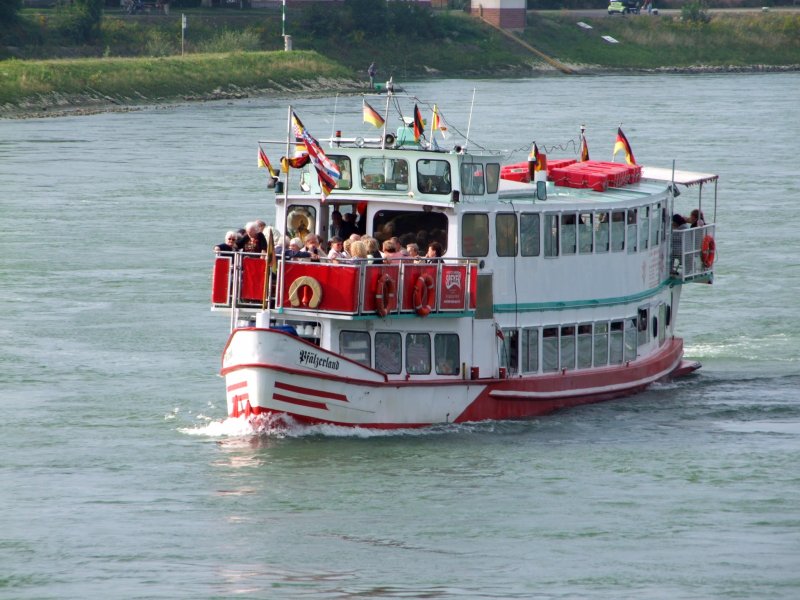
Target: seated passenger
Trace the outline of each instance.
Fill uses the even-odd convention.
[[[443,255],[443,248],[439,242],[433,241],[428,246],[427,251],[425,256],[428,262],[437,262]]]
[[[309,233],[305,239],[305,251],[309,253],[311,260],[318,261],[323,256],[323,252],[320,246],[321,242],[319,237],[315,234]]]
[[[237,236],[236,232],[232,231],[227,231],[225,238],[225,242],[217,245],[214,247],[214,251],[217,253],[229,254],[236,251],[235,245],[236,247]]]
[[[245,229],[246,235],[237,240],[237,249],[247,253],[259,253],[264,254],[267,250],[267,241],[265,236],[259,229],[258,225],[254,222],[246,223]]]
[[[672,216],[672,230],[682,230],[689,229],[691,226],[682,215],[677,213]]]
[[[351,241],[350,248],[350,252],[351,260],[355,261],[364,260],[368,258],[367,246],[363,241],[359,240]]]
[[[404,257],[397,247],[392,239],[388,239],[383,242],[381,255],[386,263],[397,262],[397,259],[401,259]]]
[[[705,226],[704,215],[699,209],[693,209],[688,220],[691,228],[700,227]]]
[[[419,252],[419,246],[415,243],[410,243],[406,245],[406,252],[408,257],[414,259],[414,262],[419,262],[421,258]]]
[[[330,241],[331,248],[327,256],[327,258],[333,262],[338,262],[341,260],[346,260],[350,258],[347,252],[344,251],[343,241],[339,236],[334,236]]]

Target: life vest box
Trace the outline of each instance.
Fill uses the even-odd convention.
[[[530,183],[530,170],[527,162],[525,162],[501,167],[500,177],[503,179],[526,183]]]

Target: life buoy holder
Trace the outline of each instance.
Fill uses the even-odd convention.
[[[419,276],[414,285],[412,300],[414,309],[417,314],[422,317],[429,315],[435,302],[435,292],[436,292],[434,279],[428,274],[424,274]]]
[[[289,291],[289,298],[290,302],[293,307],[303,306],[314,309],[318,307],[322,299],[322,288],[320,283],[312,277],[308,276],[301,276],[294,280],[290,286]],[[310,299],[304,292],[302,299],[298,296],[298,292],[303,286],[307,286],[311,291]]]
[[[391,306],[396,293],[396,284],[389,274],[384,273],[377,280],[375,296],[376,311],[379,316],[386,317]]]
[[[716,248],[714,239],[711,235],[706,235],[702,240],[701,259],[704,267],[709,268],[712,266],[715,260]]]

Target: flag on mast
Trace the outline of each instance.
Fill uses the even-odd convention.
[[[581,134],[580,159],[578,160],[581,162],[590,161],[589,154],[588,145],[586,139],[583,128],[582,127]]]
[[[433,108],[432,127],[432,132],[439,130],[441,133],[443,138],[447,139],[448,126],[440,112],[439,112],[436,104]]]
[[[424,122],[418,107],[415,103],[414,114],[414,120],[413,124],[414,136],[415,142],[419,142],[420,137],[424,136]]]
[[[384,118],[370,105],[364,100],[363,103],[363,122],[372,124],[375,128],[382,128],[385,122]]]
[[[259,144],[258,151],[258,168],[266,168],[272,178],[278,178],[278,174],[272,166],[267,156]]]
[[[619,151],[624,151],[627,164],[633,165],[636,164],[630,145],[625,135],[619,126],[613,153],[614,158]]]
[[[337,184],[341,176],[340,172],[336,164],[327,157],[320,146],[318,142],[306,129],[294,111],[292,111],[292,122],[295,135],[303,141],[307,150],[309,159],[317,172],[320,185],[321,186],[323,199],[329,195],[331,191]]]

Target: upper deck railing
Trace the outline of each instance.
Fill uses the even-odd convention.
[[[391,315],[427,316],[431,314],[461,313],[474,310],[477,284],[477,263],[464,259],[439,258],[429,262],[416,262],[412,259],[395,259],[382,263],[373,263],[366,260],[333,262],[323,259],[316,261],[304,260],[269,261],[265,255],[236,252],[219,254],[215,259],[212,278],[212,308],[217,309],[233,309],[253,312],[269,308],[280,312],[323,313],[345,317],[384,317]]]
[[[715,224],[710,224],[704,226],[681,230],[672,230],[671,275],[684,281],[689,281],[701,278],[708,279],[713,273],[713,265],[716,259]]]

